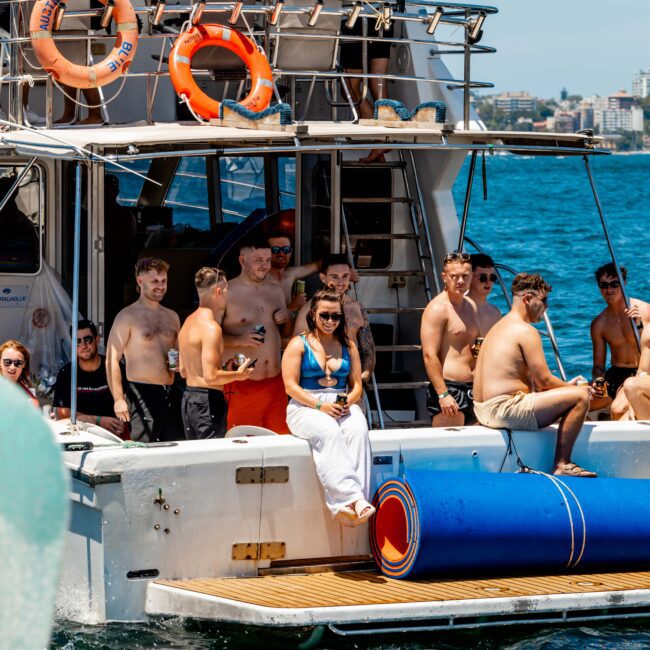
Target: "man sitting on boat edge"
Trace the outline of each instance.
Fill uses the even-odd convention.
[[[642,420],[650,420],[650,327],[644,329],[641,338],[641,357],[636,375],[625,380],[622,391],[629,405],[629,415],[631,419]]]
[[[483,343],[474,375],[475,412],[480,423],[487,427],[535,431],[560,420],[553,470],[555,475],[582,477],[596,477],[595,473],[582,468],[571,461],[571,452],[587,415],[593,388],[577,385],[581,377],[565,382],[551,374],[545,359],[540,333],[530,324],[540,321],[546,309],[551,288],[539,274],[520,273],[514,279],[512,285],[512,309],[489,332]]]

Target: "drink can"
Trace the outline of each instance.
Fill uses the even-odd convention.
[[[336,395],[336,403],[342,405],[342,406],[346,405],[348,401],[348,397],[346,393],[340,393]]]
[[[234,360],[233,367],[234,365],[234,370],[236,370],[246,361],[246,357],[243,353],[239,353],[234,356]]]
[[[169,370],[175,372],[178,370],[179,358],[179,351],[174,348],[168,350],[167,355],[168,364]]]
[[[580,379],[576,382],[578,386],[588,386],[589,384],[588,380],[587,380],[583,378],[581,379]]]
[[[296,295],[304,294],[306,290],[306,284],[304,280],[297,280],[295,283],[295,291]]]
[[[471,352],[474,359],[477,359],[484,339],[483,337],[477,337],[471,347]]]
[[[607,382],[605,378],[601,376],[594,379],[593,384],[594,389],[600,394],[604,396],[607,392]]]

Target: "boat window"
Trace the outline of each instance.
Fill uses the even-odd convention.
[[[260,157],[221,157],[219,161],[219,173],[221,184],[221,204],[224,222],[240,222],[251,214],[255,209],[266,208],[264,159]]]
[[[280,210],[293,209],[296,207],[295,181],[296,183],[296,163],[295,158],[281,157],[277,160],[278,168],[278,185],[280,204]]]
[[[41,173],[40,169],[34,165],[22,180],[19,187],[7,201],[0,213],[0,272],[5,273],[36,274],[40,271],[41,248],[43,236],[43,220],[42,207],[44,203],[42,192]],[[24,167],[19,166],[0,166],[0,206]]]
[[[201,157],[187,157],[180,160],[163,205],[173,208],[173,226],[179,230],[210,231],[210,212],[208,204],[207,185],[205,159]]]

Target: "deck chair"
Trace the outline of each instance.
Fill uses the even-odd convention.
[[[272,46],[271,65],[275,74],[303,72],[305,76],[312,78],[305,102],[302,120],[306,117],[317,77],[309,73],[335,71],[337,66],[338,51],[341,16],[337,15],[332,16],[321,13],[314,27],[309,27],[307,22],[309,18],[308,14],[292,14],[285,11],[281,15],[276,27],[270,27],[270,32]],[[324,0],[325,9],[341,9],[342,4],[341,0]],[[300,0],[285,0],[285,8],[305,4]],[[291,74],[291,86],[293,86],[296,78],[295,74]],[[310,34],[320,37],[309,40]],[[332,38],[319,38],[323,36],[332,36]]]

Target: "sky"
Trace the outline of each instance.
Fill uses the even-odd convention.
[[[486,18],[482,43],[496,48],[498,53],[472,56],[472,79],[495,83],[494,92],[525,90],[539,97],[558,97],[563,86],[572,94],[605,96],[624,88],[630,92],[633,74],[641,69],[650,69],[650,0],[495,0],[489,1],[475,0],[476,4],[496,6],[500,13]],[[461,73],[461,57],[445,57],[448,66],[454,58],[453,71],[457,75]]]

